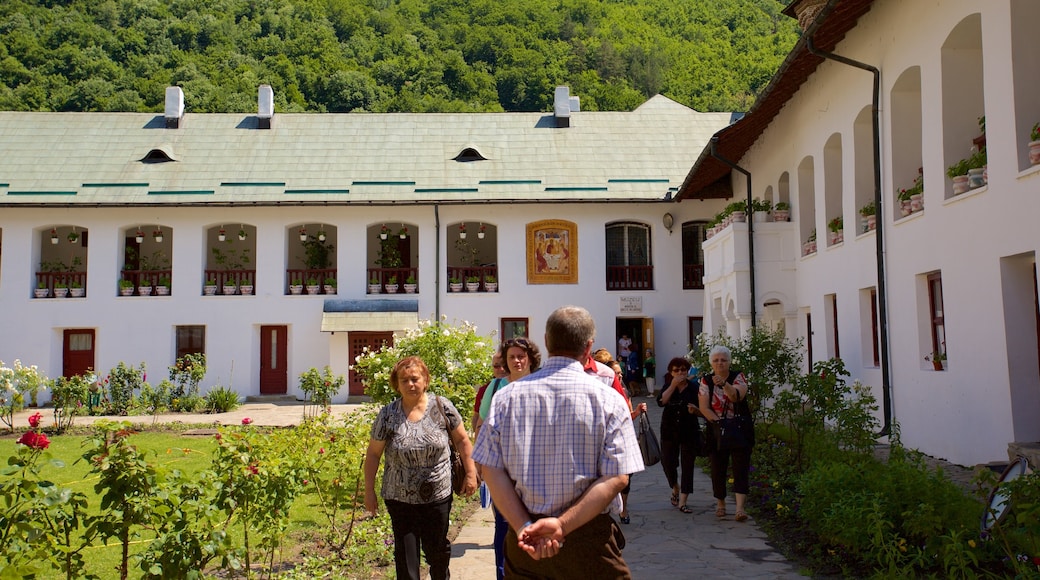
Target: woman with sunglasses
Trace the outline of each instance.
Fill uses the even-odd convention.
[[[539,369],[541,364],[541,357],[538,347],[531,341],[526,338],[521,337],[507,340],[503,342],[496,356],[500,358],[508,375],[502,378],[496,379],[488,386],[481,401],[480,412],[481,421],[486,420],[495,393],[511,382],[518,380]],[[494,546],[496,569],[496,578],[500,580],[504,579],[505,538],[509,528],[508,523],[498,510],[492,505],[495,522]]]
[[[693,513],[687,505],[688,495],[693,491],[693,472],[697,449],[700,444],[700,431],[698,423],[699,409],[699,395],[697,387],[689,381],[688,374],[691,364],[683,357],[675,357],[669,362],[668,369],[669,375],[664,382],[665,387],[657,397],[657,405],[663,408],[660,431],[661,463],[671,490],[671,504],[684,513]],[[681,479],[678,471],[681,466]]]

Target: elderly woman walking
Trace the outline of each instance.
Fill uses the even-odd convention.
[[[749,386],[742,372],[730,370],[731,353],[728,348],[720,345],[711,349],[709,356],[712,373],[704,375],[700,382],[699,393],[699,404],[701,412],[711,424],[724,417],[731,418],[738,414],[750,414],[746,401]],[[728,466],[732,458],[733,488],[735,499],[735,520],[739,522],[747,521],[748,517],[744,510],[745,501],[749,490],[749,478],[751,446],[720,450],[714,441],[710,440],[708,444],[713,492],[717,502],[716,516],[722,518],[727,515],[725,502]],[[713,439],[716,429],[712,428],[709,432],[709,439]]]
[[[365,509],[374,515],[378,508],[375,487],[375,480],[381,456],[386,457],[381,494],[392,522],[396,576],[399,580],[420,580],[420,548],[425,555],[432,580],[445,580],[449,577],[450,543],[447,537],[452,498],[449,435],[460,452],[467,473],[463,493],[470,496],[477,488],[476,469],[471,457],[472,447],[461,416],[448,399],[427,393],[430,380],[429,368],[419,357],[411,356],[400,360],[391,371],[390,383],[401,396],[381,409],[373,424],[364,466],[365,484]]]

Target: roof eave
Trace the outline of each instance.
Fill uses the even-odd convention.
[[[870,9],[874,0],[830,0],[817,18],[799,39],[770,82],[743,118],[715,133],[712,140],[716,140],[716,152],[727,159],[740,160],[768,126],[823,61],[821,57],[809,53],[805,39],[813,35],[817,48],[827,51],[832,50],[856,24],[859,18]],[[729,181],[731,168],[711,155],[711,140],[708,141],[678,190],[675,200],[726,198],[733,196]]]

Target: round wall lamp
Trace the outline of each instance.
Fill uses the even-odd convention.
[[[662,222],[664,227],[668,230],[669,234],[671,234],[674,223],[674,219],[671,213],[665,213],[662,218]]]

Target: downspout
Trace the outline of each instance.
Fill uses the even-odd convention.
[[[440,231],[439,204],[434,204],[435,228],[435,247],[436,263],[434,280],[435,288],[435,321],[440,321],[440,294],[439,285],[441,269],[440,260]]]
[[[752,191],[751,174],[746,170],[718,154],[716,149],[718,140],[718,136],[713,136],[710,141],[710,152],[711,156],[744,175],[746,179],[747,193],[747,199],[746,203],[748,231],[749,259],[750,307],[751,329],[755,328],[757,324],[756,306],[757,302],[755,274],[754,245],[754,222],[752,212]]]
[[[877,219],[875,228],[876,254],[878,289],[878,304],[880,349],[879,354],[882,376],[883,413],[884,421],[879,437],[891,434],[892,410],[888,331],[887,318],[887,291],[885,271],[883,226],[884,220]],[[833,7],[835,0],[831,0],[827,7],[820,13],[806,34],[806,47],[811,54],[870,72],[873,76],[873,91],[872,114],[874,177],[874,199],[877,216],[884,216],[881,186],[880,124],[879,119],[880,89],[880,71],[876,67],[816,48],[814,44],[814,36],[819,22]]]

